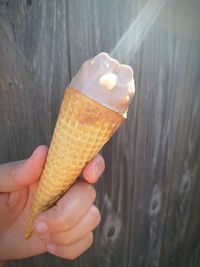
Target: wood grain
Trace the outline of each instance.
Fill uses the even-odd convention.
[[[76,260],[68,261],[46,254],[23,260],[7,263],[8,267],[27,266],[35,266],[122,267],[200,267],[200,261],[200,179],[200,77],[200,38],[199,15],[200,7],[198,1],[174,0],[166,3],[135,54],[130,54],[130,61],[135,73],[136,89],[136,96],[130,108],[127,121],[120,130],[109,142],[102,151],[107,166],[105,174],[97,185],[97,203],[102,215],[102,222],[95,232],[95,240],[91,249]],[[103,1],[66,1],[62,0],[42,1],[9,0],[0,2],[0,163],[27,157],[38,144],[49,144],[65,88],[70,80],[85,60],[101,51],[111,51],[130,25],[135,20],[146,3],[146,0]]]

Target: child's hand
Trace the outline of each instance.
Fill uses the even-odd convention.
[[[94,187],[90,184],[96,182],[104,170],[105,166],[103,158],[99,155],[88,164],[83,171],[83,176],[86,180],[79,179],[57,203],[55,206],[40,214],[34,221],[34,231],[32,237],[28,241],[24,239],[24,234],[28,219],[33,199],[43,168],[47,153],[47,148],[44,146],[39,146],[33,153],[29,159],[22,161],[9,163],[0,165],[0,261],[23,258],[40,254],[48,251],[51,253],[66,259],[74,259],[86,250],[92,244],[93,238],[92,230],[100,223],[100,214],[98,209],[93,205],[96,194]]]

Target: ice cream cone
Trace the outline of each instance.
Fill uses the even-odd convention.
[[[25,234],[26,239],[30,238],[33,230],[32,225],[33,221],[39,213],[53,206],[59,198],[61,198],[75,181],[82,171],[87,162],[91,160],[99,151],[117,129],[123,122],[126,117],[128,106],[134,94],[134,88],[133,73],[130,67],[125,65],[121,65],[115,60],[111,58],[105,53],[100,53],[99,55],[83,64],[82,68],[72,80],[71,84],[66,90],[57,121],[44,169],[40,180],[34,200],[27,228]]]
[[[25,236],[26,239],[30,238],[32,231],[32,223],[35,217],[41,212],[49,208],[69,189],[81,172],[87,162],[91,160],[109,139],[119,126],[124,120],[123,116],[116,112],[105,107],[76,90],[72,88],[68,88],[65,93],[65,94],[57,122],[53,136],[45,166],[37,191],[33,205],[32,211],[26,231]]]

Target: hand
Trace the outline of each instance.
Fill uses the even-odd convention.
[[[3,164],[0,165],[0,217],[4,219],[0,221],[0,261],[24,258],[40,254],[48,251],[48,252],[66,259],[74,259],[86,250],[92,244],[93,238],[92,230],[100,223],[100,214],[98,209],[93,205],[96,194],[95,190],[91,183],[95,183],[103,172],[105,167],[103,158],[99,155],[86,165],[83,171],[83,176],[85,179],[78,178],[77,182],[73,185],[65,195],[59,200],[55,206],[44,212],[38,215],[34,222],[34,231],[30,240],[24,240],[24,234],[33,200],[43,168],[47,153],[47,148],[44,146],[39,146],[33,153],[29,159],[22,161]]]

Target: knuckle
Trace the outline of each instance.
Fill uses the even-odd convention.
[[[70,246],[62,245],[63,244],[58,244],[57,246],[56,244],[56,249],[55,249],[53,254],[64,259],[71,260],[75,259],[77,255],[76,256],[76,252],[72,249],[70,249]]]
[[[71,260],[73,260],[78,256],[80,255],[77,253],[76,254],[72,252],[71,253],[67,253],[66,258],[66,259]]]
[[[92,217],[94,222],[95,226],[99,224],[101,220],[101,215],[99,210],[94,204],[91,208]]]
[[[60,206],[59,201],[56,206],[53,207],[53,209],[55,209],[54,215],[55,213],[54,220],[54,226],[55,224],[59,227],[62,227],[63,229],[67,229],[71,227],[71,223],[73,223],[73,217],[71,213],[67,211],[68,210],[64,208],[63,205],[61,205]]]
[[[63,226],[63,230],[65,230],[65,231],[69,229],[74,225],[75,221],[75,219],[74,214],[70,213],[69,212],[67,217],[63,217],[62,222]]]
[[[60,232],[58,233],[53,233],[50,237],[51,241],[57,244],[62,245],[67,245],[67,246],[71,244],[71,242],[70,238],[67,234],[67,232]]]
[[[94,201],[96,197],[96,190],[95,189],[91,184],[87,183],[86,184],[87,189],[86,187],[87,194],[89,194]]]
[[[65,258],[69,260],[73,260],[79,256],[91,246],[93,242],[93,234],[91,231],[86,237],[87,240],[85,240],[85,244],[84,248],[81,249],[81,251],[70,250],[66,251],[66,253]]]

